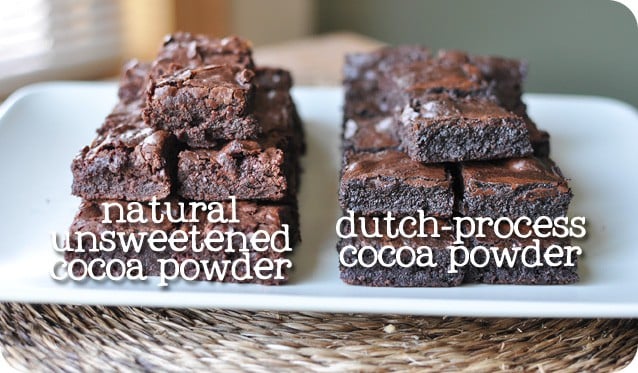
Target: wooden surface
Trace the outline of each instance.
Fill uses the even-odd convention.
[[[380,42],[357,34],[343,32],[323,35],[278,44],[255,48],[254,55],[255,60],[258,65],[264,65],[279,66],[291,70],[296,85],[341,85],[341,71],[345,54],[349,52],[358,52],[374,50],[384,44]]]

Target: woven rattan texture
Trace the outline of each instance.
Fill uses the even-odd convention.
[[[348,314],[228,311],[230,310],[159,309],[126,307],[105,307],[1,304],[0,308],[1,340],[5,357],[12,366],[27,370],[83,371],[106,370],[178,371],[190,370],[299,371],[460,370],[465,368],[480,371],[512,370],[577,372],[584,371],[614,371],[630,363],[638,345],[638,320],[526,319],[493,319],[422,317]]]

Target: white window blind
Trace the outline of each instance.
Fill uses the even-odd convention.
[[[42,80],[79,78],[93,76],[107,70],[112,70],[114,65],[120,59],[122,40],[120,5],[119,1],[105,0],[0,0],[0,94],[4,95],[22,85]]]

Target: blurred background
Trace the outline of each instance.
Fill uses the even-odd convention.
[[[20,86],[37,81],[72,79],[105,79],[116,76],[123,60],[133,57],[148,60],[153,58],[164,34],[177,30],[197,32],[220,36],[235,33],[251,39],[255,46],[255,56],[258,63],[282,65],[292,69],[298,84],[339,84],[343,52],[373,49],[383,44],[422,43],[434,48],[458,48],[481,54],[494,54],[527,59],[531,67],[526,91],[586,94],[614,97],[638,106],[638,28],[630,11],[620,4],[609,0],[401,0],[395,1],[371,0],[161,0],[0,0],[0,96],[5,96]]]

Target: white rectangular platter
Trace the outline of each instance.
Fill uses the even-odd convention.
[[[294,255],[295,271],[289,284],[277,287],[208,283],[172,283],[167,290],[160,288],[152,277],[147,283],[60,283],[51,279],[49,273],[56,256],[49,242],[49,232],[66,233],[80,200],[70,195],[71,176],[70,163],[77,151],[90,142],[95,130],[116,100],[116,85],[112,83],[60,83],[37,84],[18,91],[0,107],[0,175],[2,216],[0,226],[0,301],[51,303],[185,307],[209,307],[266,310],[391,313],[435,315],[554,317],[638,317],[638,244],[636,240],[638,204],[636,188],[638,184],[638,114],[633,107],[610,99],[593,97],[532,94],[525,96],[532,118],[552,135],[552,157],[570,179],[575,196],[569,215],[586,216],[589,222],[587,239],[577,242],[586,251],[579,264],[580,284],[562,286],[466,285],[455,288],[369,288],[344,285],[339,278],[334,223],[339,214],[336,191],[340,156],[339,143],[342,91],[332,87],[297,87],[294,96],[306,126],[309,150],[305,159],[300,204],[303,242]]]

